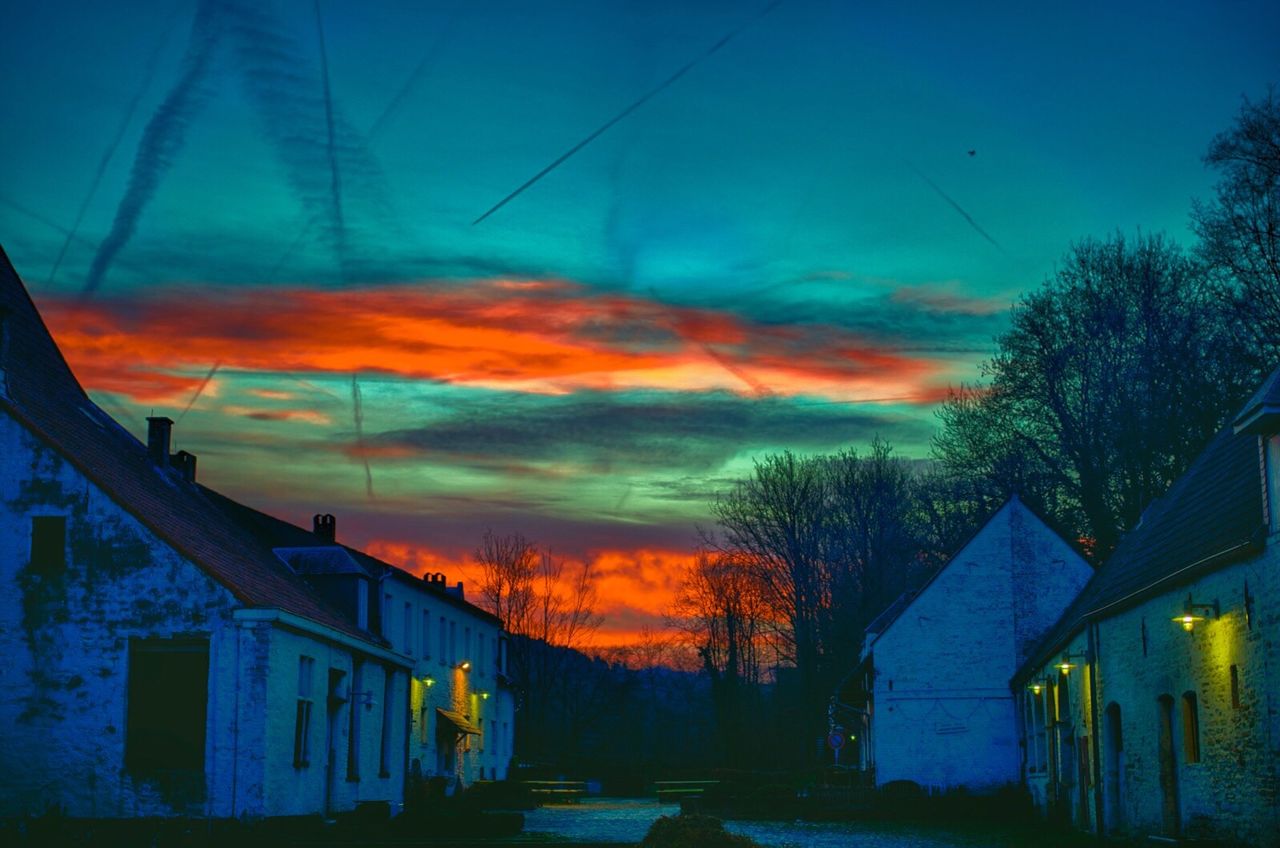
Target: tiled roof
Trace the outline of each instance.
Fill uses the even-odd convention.
[[[452,590],[418,577],[407,571],[357,549],[322,539],[311,531],[237,502],[211,490],[206,490],[206,494],[226,512],[229,518],[268,547],[296,551],[308,549],[317,553],[325,551],[348,558],[368,575],[375,576],[386,574],[412,584],[417,588],[437,596],[447,604],[463,610],[476,617],[500,624],[497,617],[454,594]]]
[[[271,549],[233,523],[200,486],[184,481],[176,469],[156,467],[145,446],[90,401],[62,356],[7,256],[0,248],[0,308],[4,313],[5,355],[0,405],[61,455],[153,533],[224,586],[246,607],[281,609],[369,642],[370,636],[336,610],[273,554]]]
[[[1267,422],[1274,423],[1280,416],[1280,367],[1277,367],[1269,376],[1245,405],[1233,421],[1235,433],[1248,432],[1258,432],[1259,427]]]
[[[1164,496],[1149,506],[1138,526],[1124,535],[1118,546],[1033,652],[1015,677],[1015,682],[1034,672],[1091,619],[1099,619],[1151,595],[1164,592],[1204,572],[1260,551],[1265,532],[1265,491],[1259,438],[1251,434],[1235,434],[1230,424],[1221,430],[1187,471]]]

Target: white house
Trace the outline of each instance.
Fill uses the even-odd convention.
[[[862,739],[864,764],[873,769],[877,787],[896,781],[911,781],[927,788],[944,789],[962,787],[979,792],[1018,782],[1020,775],[1016,706],[1007,681],[1088,580],[1093,571],[1076,551],[1015,496],[1008,500],[919,592],[894,604],[868,628],[863,657],[870,670],[868,739]]]
[[[407,770],[412,778],[448,777],[452,786],[467,786],[479,780],[505,780],[513,750],[514,698],[506,678],[506,642],[497,617],[465,601],[462,584],[448,585],[442,573],[418,576],[338,542],[336,517],[327,513],[315,515],[311,532],[207,491],[234,521],[265,544],[339,608],[358,618],[360,626],[380,634],[390,648],[411,665],[407,707],[411,725],[407,745]]]
[[[1162,498],[1153,503],[1013,678],[1025,744],[1024,779],[1036,803],[1054,820],[1107,834],[1225,839],[1252,845],[1280,845],[1280,561],[1280,373],[1279,369]]]

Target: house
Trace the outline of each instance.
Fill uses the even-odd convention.
[[[477,686],[441,685],[442,696],[429,694],[426,649],[408,644],[408,632],[386,637],[406,601],[484,636],[484,686],[501,692],[497,623],[434,578],[425,581],[327,540],[295,554],[247,525],[249,511],[197,483],[195,456],[170,450],[173,421],[151,417],[143,445],[90,400],[71,373],[9,261],[0,251],[0,648],[6,659],[0,666],[0,817],[37,814],[53,807],[72,817],[196,816],[247,817],[341,813],[369,803],[401,806],[414,765],[429,753],[463,779],[502,774],[511,739],[497,728],[510,712],[508,695],[494,697],[495,712],[465,711]],[[466,750],[483,717],[497,722],[484,753]],[[465,755],[451,762],[444,740]],[[333,522],[324,517],[315,529],[327,533]],[[434,728],[421,729],[424,713]]]
[[[333,603],[353,616],[369,610],[361,625],[382,635],[392,650],[413,663],[409,681],[408,772],[412,778],[446,777],[452,785],[468,786],[478,780],[505,780],[514,750],[514,697],[506,675],[506,638],[497,617],[465,601],[462,582],[449,586],[441,572],[420,577],[337,541],[337,522],[332,514],[317,514],[309,531],[205,490],[239,526],[268,546],[297,572],[303,574]]]
[[[1020,771],[1015,701],[1008,687],[1009,678],[1086,583],[1093,571],[1078,553],[1015,495],[996,511],[919,592],[894,603],[868,627],[862,657],[869,678],[868,721],[859,743],[864,767],[873,770],[876,786],[907,780],[931,789],[964,788],[978,792],[1018,783]]]
[[[1280,370],[1276,371],[1164,496],[1152,504],[1012,679],[1024,744],[1023,777],[1037,805],[1053,820],[1110,835],[1227,838],[1255,845],[1280,845],[1280,535]]]

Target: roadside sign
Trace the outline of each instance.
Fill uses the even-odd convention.
[[[830,732],[827,738],[828,745],[834,750],[839,751],[846,743],[845,731],[841,728],[837,728]]]

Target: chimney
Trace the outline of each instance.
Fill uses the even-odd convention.
[[[165,468],[169,463],[169,451],[172,427],[174,422],[170,418],[153,416],[147,418],[148,426],[148,452],[154,464]]]
[[[196,478],[196,465],[197,459],[195,455],[181,449],[170,457],[170,461],[173,466],[178,469],[185,481],[194,483]]]
[[[323,541],[333,544],[336,543],[336,518],[331,514],[316,514],[313,518],[313,526],[315,535]]]

